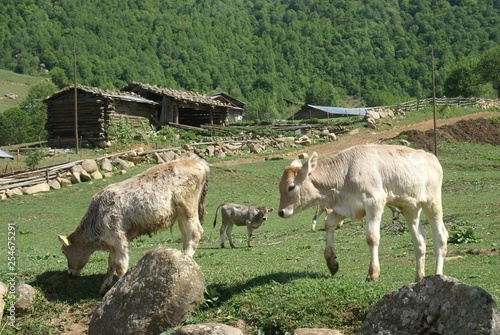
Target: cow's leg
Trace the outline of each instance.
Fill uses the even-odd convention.
[[[233,223],[229,223],[227,226],[226,232],[230,246],[231,248],[235,248],[235,245],[233,244],[232,237],[232,233]]]
[[[110,250],[108,258],[108,269],[106,274],[103,280],[103,282],[99,291],[100,294],[103,295],[110,289],[113,284],[113,276],[116,270],[117,278],[121,278],[126,272],[128,268],[129,257],[128,250],[128,242],[125,242],[125,244],[112,247]]]
[[[440,200],[439,202],[424,205],[423,208],[425,214],[427,218],[430,222],[433,235],[433,239],[434,247],[436,258],[436,266],[435,275],[443,275],[443,267],[444,259],[446,256],[447,251],[447,247],[448,233],[444,225],[443,221],[442,206]]]
[[[321,213],[320,212],[321,206],[317,206],[315,212],[315,213],[312,220],[312,231],[316,231],[316,226],[317,220]]]
[[[224,236],[225,232],[228,227],[226,223],[224,222],[222,222],[222,224],[219,233],[220,231],[220,246],[221,248],[225,248],[224,241]]]
[[[183,238],[183,249],[186,255],[193,257],[197,248],[202,235],[204,231],[199,220],[198,212],[192,210],[185,206],[184,209],[185,216],[181,215],[178,219],[180,228]]]
[[[253,228],[251,224],[247,224],[247,229],[248,243],[248,247],[252,247],[252,243],[251,239],[252,239]]]
[[[421,280],[425,275],[425,257],[426,251],[425,236],[425,232],[422,225],[420,221],[421,208],[404,208],[403,214],[407,221],[407,225],[412,238],[412,239],[416,261],[416,270],[415,281],[417,282]]]
[[[336,262],[336,257],[334,247],[334,231],[337,226],[345,217],[342,216],[332,211],[327,217],[325,224],[326,236],[326,243],[324,251],[324,255],[326,262],[331,274],[334,275],[338,271],[339,265],[337,261]]]
[[[366,278],[367,281],[375,281],[379,279],[380,273],[379,253],[378,252],[380,241],[380,225],[384,207],[376,204],[367,208],[366,209],[366,240],[370,250],[370,262],[369,267],[368,274]]]

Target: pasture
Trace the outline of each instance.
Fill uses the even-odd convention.
[[[285,220],[278,217],[277,211],[270,213],[268,219],[253,235],[253,248],[246,248],[246,228],[235,227],[232,234],[236,249],[219,249],[219,221],[214,229],[212,225],[217,206],[223,201],[278,208],[279,200],[278,184],[284,167],[290,164],[289,160],[264,160],[253,163],[221,167],[211,166],[203,237],[194,258],[205,274],[206,299],[199,309],[188,316],[187,323],[218,322],[245,327],[248,334],[286,334],[298,327],[326,327],[340,330],[347,334],[356,334],[368,310],[381,296],[410,282],[414,279],[415,264],[413,248],[403,217],[396,223],[391,223],[391,212],[387,208],[383,218],[380,251],[381,275],[379,282],[365,283],[370,251],[366,245],[363,221],[346,220],[343,227],[335,232],[335,245],[340,268],[335,277],[330,275],[323,257],[324,240],[323,217],[318,222],[319,231],[311,232],[311,221],[314,211],[310,209]],[[16,224],[16,280],[30,283],[40,292],[34,312],[16,317],[17,332],[7,325],[4,334],[75,334],[84,332],[88,321],[99,300],[98,290],[107,266],[107,253],[95,253],[78,278],[68,278],[65,272],[66,259],[61,253],[57,235],[74,229],[85,212],[92,196],[107,185],[125,179],[150,167],[145,165],[131,169],[128,174],[110,179],[75,185],[47,193],[19,197],[0,202],[1,228],[0,241],[7,241],[7,223]],[[500,304],[500,282],[498,278],[500,267],[500,193],[499,186],[500,147],[495,145],[442,143],[439,147],[440,160],[444,170],[443,198],[444,220],[450,236],[465,237],[448,246],[448,256],[455,257],[445,263],[444,273],[468,284],[484,287]],[[153,235],[140,237],[131,244],[131,266],[145,253],[159,245],[181,249],[180,232],[175,228]],[[425,223],[427,250],[426,274],[433,274],[435,263],[429,226]],[[0,280],[5,282],[9,272],[5,261],[0,269]],[[5,260],[7,253],[7,243],[1,242],[0,249]]]

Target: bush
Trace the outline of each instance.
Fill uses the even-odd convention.
[[[27,157],[25,161],[26,165],[32,169],[33,169],[39,164],[41,160],[45,155],[43,151],[39,149],[34,149],[36,150],[32,150],[28,151],[26,155]]]

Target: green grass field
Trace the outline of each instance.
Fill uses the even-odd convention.
[[[13,72],[0,69],[0,114],[4,112],[7,109],[18,106],[23,100],[27,97],[29,89],[34,85],[44,81],[48,80],[48,77],[37,77],[26,75],[18,74]],[[7,94],[13,94],[18,97],[15,99],[11,99],[5,96]]]
[[[224,201],[278,208],[279,202],[278,185],[283,169],[291,162],[284,160],[271,160],[248,164],[211,168],[204,235],[194,258],[204,272],[207,292],[205,303],[188,317],[187,323],[215,321],[233,325],[243,319],[251,334],[285,334],[298,327],[325,327],[338,329],[347,334],[357,333],[370,306],[385,294],[411,282],[414,278],[415,262],[411,240],[403,216],[397,224],[392,224],[390,210],[384,213],[380,251],[381,279],[373,284],[365,282],[369,259],[369,252],[364,235],[364,222],[347,220],[342,228],[336,231],[336,250],[340,266],[339,272],[332,278],[323,259],[324,231],[311,232],[312,209],[284,221],[273,211],[263,226],[254,232],[253,249],[246,248],[246,228],[237,226],[233,230],[233,239],[237,249],[219,249],[218,233],[221,217],[214,230],[212,224],[218,204]],[[111,179],[70,186],[58,191],[9,199],[0,203],[1,226],[0,247],[2,257],[7,258],[7,224],[16,224],[16,280],[32,284],[40,291],[33,313],[16,316],[17,332],[7,325],[4,334],[59,334],[69,330],[72,323],[86,323],[99,300],[98,290],[107,266],[107,254],[95,253],[79,278],[68,278],[65,273],[66,258],[61,254],[57,234],[72,232],[83,215],[92,196],[107,185],[143,171],[149,166],[132,168],[128,174]],[[462,257],[445,263],[444,273],[468,284],[484,287],[500,304],[500,282],[498,278],[500,263],[500,195],[499,186],[500,147],[490,145],[442,143],[438,148],[445,175],[443,194],[445,223],[450,235],[472,228],[468,235],[477,239],[477,243],[449,244],[449,255]],[[131,266],[146,252],[158,246],[165,246],[181,249],[180,232],[176,228],[148,237],[140,237],[131,244]],[[426,223],[427,239],[427,275],[434,272],[434,259],[430,228]],[[7,281],[9,270],[3,261],[0,271],[0,280]]]

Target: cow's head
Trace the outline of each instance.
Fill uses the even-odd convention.
[[[59,235],[58,238],[62,245],[62,253],[66,256],[68,263],[67,271],[69,275],[74,276],[79,276],[81,271],[85,265],[88,261],[92,253],[90,248],[84,244],[78,243],[78,241],[74,238],[73,233],[66,235]]]
[[[258,228],[263,222],[267,220],[268,214],[269,213],[274,211],[274,208],[261,207],[257,207],[254,212],[254,216],[252,222],[253,229],[254,228]]]
[[[300,160],[294,160],[290,166],[286,167],[279,185],[280,197],[280,203],[278,215],[283,218],[287,218],[292,216],[294,212],[298,212],[310,206],[312,200],[311,195],[311,191],[314,187],[311,182],[309,177],[316,167],[317,167],[318,157],[315,151],[303,166]]]

